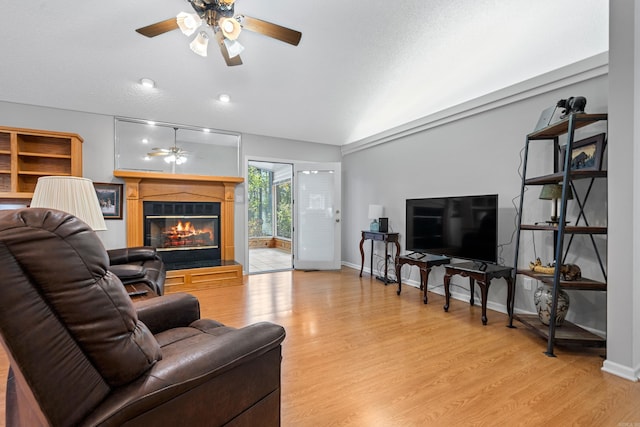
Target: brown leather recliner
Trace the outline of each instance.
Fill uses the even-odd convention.
[[[124,285],[139,283],[144,283],[158,295],[163,295],[166,276],[166,272],[163,260],[157,253],[157,249],[151,246],[139,246],[135,247],[112,249],[106,251],[109,258],[109,270],[118,276]]]
[[[280,385],[281,345],[286,333],[281,326],[264,322],[237,329],[225,326],[213,320],[200,319],[197,298],[186,294],[173,294],[132,303],[119,279],[108,270],[108,256],[99,239],[87,225],[72,215],[50,209],[29,208],[0,212],[0,338],[11,362],[6,397],[6,426],[113,426],[130,425],[159,426],[171,425],[198,426],[264,426],[280,424]]]

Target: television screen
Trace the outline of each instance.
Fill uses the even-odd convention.
[[[406,250],[412,252],[427,253],[494,263],[497,263],[497,217],[498,195],[472,196],[406,199]]]

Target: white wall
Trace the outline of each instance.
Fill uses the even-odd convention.
[[[0,102],[0,126],[48,130],[76,133],[83,137],[83,168],[84,176],[96,182],[123,182],[113,176],[114,164],[114,116],[109,116],[5,102]],[[253,135],[242,135],[242,157],[250,155],[282,158],[301,161],[339,161],[341,156],[339,147],[330,145],[310,143]],[[235,246],[236,261],[244,265],[245,244],[245,214],[244,183],[236,188],[235,221]],[[106,248],[126,247],[126,225],[124,220],[106,220],[108,230],[98,233]],[[123,214],[126,219],[126,208]]]
[[[638,192],[640,185],[640,174],[634,166],[640,163],[640,124],[637,119],[640,106],[640,83],[638,79],[640,68],[640,2],[610,0],[610,81],[609,86],[611,105],[610,133],[612,142],[609,155],[611,167],[609,173],[609,217],[610,249],[607,330],[607,358],[602,369],[636,381],[640,374],[640,265],[638,261],[640,238],[640,199]]]
[[[515,228],[513,200],[519,198],[521,181],[518,170],[526,135],[532,131],[543,109],[556,104],[558,100],[572,96],[584,96],[588,99],[587,112],[607,112],[608,82],[606,74],[559,87],[557,80],[550,78],[546,89],[538,87],[534,96],[519,98],[511,102],[496,102],[495,106],[485,105],[483,111],[418,132],[387,140],[380,144],[347,153],[343,159],[343,210],[346,214],[343,226],[343,259],[345,264],[359,268],[361,260],[358,246],[362,229],[368,229],[367,209],[369,204],[383,204],[392,230],[400,233],[402,248],[405,229],[405,200],[409,198],[487,194],[499,194],[499,237],[501,263],[514,266],[514,247],[512,236]],[[606,295],[601,292],[571,292],[572,305],[568,319],[602,333],[606,331]],[[523,233],[519,261],[521,268],[539,256],[549,262],[552,256],[552,234],[538,233],[535,237],[536,251],[534,255],[532,234]],[[524,216],[526,223],[543,221],[550,216],[550,203],[536,199],[541,187],[531,186],[525,199]],[[590,197],[590,225],[606,224],[606,182],[600,181]],[[597,269],[593,247],[580,248],[575,241],[572,262],[579,264],[588,277]],[[506,312],[506,282],[498,280],[489,289],[489,307]],[[530,292],[518,285],[516,310],[534,312],[533,299],[534,286]],[[530,172],[541,164],[551,168],[551,147],[544,154],[531,147],[529,160]],[[444,268],[433,268],[429,281],[430,286],[441,285],[434,291],[442,293]],[[418,268],[403,267],[403,281],[419,282]],[[455,275],[451,281],[468,289],[468,280]],[[597,245],[606,258],[606,239],[600,237]],[[461,299],[468,301],[468,292],[455,289]],[[369,266],[369,242],[366,243],[365,268]],[[595,130],[604,131],[607,125],[603,123]],[[375,250],[384,253],[381,243]],[[529,177],[544,173],[528,173]]]

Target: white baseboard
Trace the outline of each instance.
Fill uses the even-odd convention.
[[[637,382],[640,377],[640,368],[633,369],[633,368],[618,364],[609,360],[605,360],[601,369],[603,371],[623,378],[632,381]]]

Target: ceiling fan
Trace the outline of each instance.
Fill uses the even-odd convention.
[[[179,165],[185,163],[187,160],[187,156],[188,152],[181,148],[177,146],[177,132],[178,128],[174,127],[174,143],[173,147],[167,148],[153,148],[152,151],[146,154],[151,157],[163,156],[166,163],[171,163]]]
[[[197,35],[190,44],[191,49],[196,53],[202,56],[207,56],[207,47],[209,38],[212,31],[227,65],[232,66],[241,65],[242,61],[239,55],[244,48],[237,40],[240,32],[244,29],[262,34],[295,46],[299,44],[302,34],[298,31],[265,21],[244,15],[235,15],[234,8],[235,0],[187,0],[196,13],[181,12],[175,17],[140,28],[135,30],[146,37],[153,37],[179,28],[185,35],[189,36],[199,30]]]

